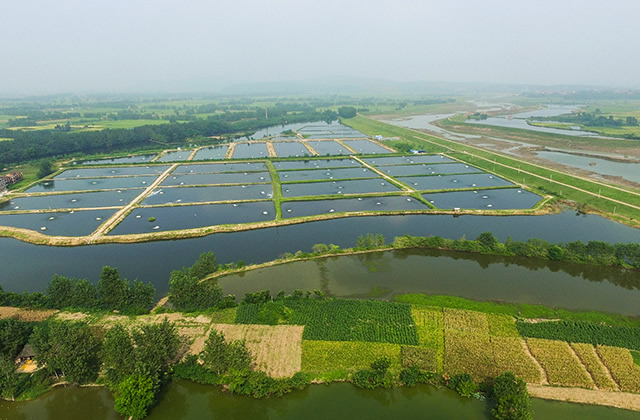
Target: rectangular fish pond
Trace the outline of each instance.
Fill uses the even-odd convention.
[[[138,188],[146,188],[156,180],[157,176],[136,176],[132,177],[93,178],[86,178],[59,180],[46,180],[37,184],[25,191],[26,193],[45,192],[76,191],[89,191],[111,189]]]
[[[423,203],[411,197],[403,196],[389,196],[385,197],[367,197],[326,200],[292,201],[282,203],[282,217],[286,218],[335,213],[343,212],[376,211],[415,210],[425,210],[429,208]]]
[[[101,177],[124,176],[153,175],[160,175],[170,167],[167,165],[149,165],[147,166],[115,167],[95,168],[71,169],[63,172],[53,178],[54,180],[63,179],[84,178]]]
[[[107,159],[91,160],[78,163],[86,165],[97,165],[120,164],[124,164],[139,163],[150,162],[158,154],[147,154],[143,155],[140,155]]]
[[[484,173],[483,171],[475,167],[460,163],[436,164],[427,164],[422,164],[383,166],[377,169],[386,174],[392,176],[405,176],[424,175],[447,174],[474,173]]]
[[[194,156],[193,160],[220,160],[224,159],[228,149],[229,145],[223,145],[221,146],[216,146],[200,149]]]
[[[203,164],[199,164],[179,165],[172,173],[172,175],[180,174],[203,173],[212,173],[235,172],[264,171],[268,170],[265,164],[261,162],[247,162],[245,163],[225,163]]]
[[[186,161],[192,153],[192,150],[181,150],[179,151],[171,151],[166,153],[156,160],[156,162],[167,162]]]
[[[169,175],[161,184],[163,186],[196,185],[234,184],[261,183],[267,183],[272,181],[268,172],[234,172],[232,173],[221,173],[199,174]]]
[[[504,189],[497,189],[468,191],[433,193],[423,195],[424,198],[436,207],[442,209],[451,209],[455,208],[468,209],[526,209],[531,208],[537,204],[542,198],[540,196],[525,190],[517,188],[508,188]]]
[[[376,178],[372,179],[335,181],[308,183],[304,183],[282,184],[282,193],[284,197],[291,197],[342,194],[359,194],[368,193],[391,192],[398,191],[398,188],[391,184],[386,180],[381,178]]]
[[[360,154],[383,154],[392,153],[391,151],[376,144],[368,140],[344,140],[343,143],[350,147]]]
[[[320,156],[331,155],[348,155],[352,153],[339,143],[334,141],[308,141],[308,144],[314,149],[315,149]]]
[[[375,178],[380,176],[371,170],[363,167],[358,168],[341,168],[333,169],[329,168],[325,169],[301,170],[291,171],[283,171],[278,173],[281,182],[297,181],[316,180],[348,179],[367,178]]]
[[[132,234],[196,228],[215,225],[259,222],[273,220],[275,216],[275,209],[272,200],[263,202],[256,202],[225,204],[197,205],[174,206],[168,207],[136,208],[119,224],[108,234],[115,235]]]
[[[362,167],[357,161],[346,158],[344,159],[322,159],[306,160],[284,161],[273,161],[274,167],[278,170],[303,169],[320,169],[346,167]]]
[[[264,158],[269,157],[268,149],[265,143],[239,143],[235,145],[234,152],[232,158],[235,159]]]
[[[31,210],[81,208],[125,206],[136,197],[143,192],[143,189],[128,189],[124,190],[118,190],[99,192],[81,193],[61,194],[14,198],[8,202],[0,203],[0,210],[6,211],[11,210]]]
[[[386,157],[364,158],[364,161],[375,166],[388,165],[419,164],[424,163],[451,163],[457,161],[441,155],[424,155],[416,155],[400,156]]]
[[[491,174],[483,173],[481,174],[445,175],[422,176],[406,177],[397,177],[396,179],[417,190],[430,190],[453,189],[481,188],[507,186],[511,186],[515,184]]]
[[[272,199],[272,188],[271,184],[252,184],[254,185],[230,186],[198,187],[176,187],[157,189],[152,192],[142,203],[142,205],[159,205],[184,203],[207,202],[237,200]]]
[[[301,143],[296,141],[290,141],[288,142],[271,142],[274,148],[278,157],[300,157],[311,156],[311,152]]]
[[[117,211],[116,210],[99,210],[56,212],[0,215],[0,226],[8,226],[29,229],[48,235],[59,236],[84,236],[90,234]]]

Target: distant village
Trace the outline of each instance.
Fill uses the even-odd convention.
[[[0,176],[0,194],[5,193],[8,187],[19,182],[23,179],[23,172],[15,171],[4,175]]]

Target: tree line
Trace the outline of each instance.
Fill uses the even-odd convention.
[[[337,114],[332,110],[319,111],[310,107],[302,107],[298,104],[282,104],[269,109],[268,119],[263,108],[242,112],[228,112],[188,122],[156,125],[146,125],[130,129],[107,129],[99,131],[69,132],[58,130],[37,130],[29,131],[0,129],[0,137],[10,138],[14,141],[0,142],[0,167],[37,159],[79,153],[94,153],[98,151],[121,150],[137,150],[143,148],[157,147],[157,144],[181,143],[191,138],[227,135],[240,132],[248,132],[274,125],[322,120],[331,121],[337,119]]]

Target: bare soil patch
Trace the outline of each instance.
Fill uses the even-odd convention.
[[[553,400],[572,402],[577,403],[602,405],[637,411],[640,411],[640,394],[635,394],[623,392],[616,392],[578,388],[549,387],[545,386],[528,384],[528,389],[530,394],[535,397]]]
[[[303,326],[277,325],[278,326],[255,325],[213,324],[210,331],[215,329],[223,333],[227,341],[244,339],[248,348],[255,360],[255,369],[263,371],[273,377],[289,377],[301,370],[302,340]],[[207,337],[203,337],[202,348],[204,348],[204,341]],[[192,346],[192,352],[197,349]]]

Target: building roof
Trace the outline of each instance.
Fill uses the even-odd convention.
[[[36,355],[35,354],[30,344],[26,344],[22,350],[18,355],[17,358],[22,358],[33,357]]]

